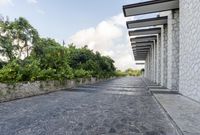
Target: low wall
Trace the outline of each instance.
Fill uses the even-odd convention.
[[[28,97],[44,94],[57,91],[75,87],[81,85],[88,84],[92,84],[100,81],[107,80],[105,79],[98,79],[94,78],[84,79],[80,78],[82,79],[67,80],[61,81],[41,81],[21,83],[11,84],[0,83],[0,102],[10,101],[13,100]]]

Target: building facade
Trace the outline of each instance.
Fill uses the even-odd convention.
[[[156,13],[159,15],[154,18],[148,18],[140,20],[134,20],[127,23],[128,29],[130,29],[129,35],[131,36],[131,44],[134,49],[133,53],[136,61],[145,61],[145,77],[161,86],[165,87],[171,91],[177,91],[181,94],[200,102],[200,34],[200,0],[153,0],[150,1],[132,4],[123,6],[124,13],[125,17],[134,16],[152,13]],[[156,36],[156,39],[151,39],[145,38],[149,36]],[[155,32],[149,30],[154,29],[160,29],[160,31]],[[145,37],[140,41],[135,39]],[[140,29],[140,33],[137,33],[138,29]],[[135,34],[130,35],[130,32]],[[151,45],[150,42],[154,42]],[[139,44],[144,43],[143,45]],[[144,38],[146,41],[144,42]]]

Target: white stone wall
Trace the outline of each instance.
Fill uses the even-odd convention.
[[[180,80],[179,89],[180,93],[181,93],[189,97],[198,101],[200,101],[200,1],[198,0],[180,0],[180,71],[179,76],[180,74],[179,82]]]

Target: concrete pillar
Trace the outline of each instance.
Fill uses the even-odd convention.
[[[167,72],[168,67],[167,63],[168,65],[167,61],[168,59],[167,54],[168,38],[168,29],[167,25],[163,25],[162,29],[161,30],[161,85],[167,87]]]
[[[153,64],[153,46],[152,44],[150,51],[150,80],[153,81],[153,75],[154,77],[153,71],[154,73],[153,69],[154,71]]]
[[[178,90],[179,84],[179,10],[174,10],[170,12],[169,11],[168,20],[168,62],[168,67],[167,82],[167,87],[172,90]]]
[[[154,79],[155,67],[155,62],[154,64],[155,60],[154,61],[155,58],[154,45],[152,45],[152,79],[151,79],[154,83]]]
[[[157,82],[157,77],[156,79],[157,73],[157,43],[158,42],[154,41],[154,82],[158,83]]]
[[[151,77],[151,64],[150,61],[151,63],[150,54],[150,50],[148,53],[148,78],[150,81]]]
[[[157,49],[156,47],[157,51],[157,64],[156,62],[157,68],[156,80],[157,84],[159,84],[160,86],[161,82],[161,35],[160,33],[157,37]]]
[[[148,52],[145,62],[145,78],[149,78],[149,54]]]
[[[153,66],[153,76],[152,81],[155,82],[155,81],[156,75],[155,77],[156,71],[156,65],[155,63],[156,61],[155,55],[156,56],[155,52],[156,54],[155,49],[155,41],[152,47],[153,51],[152,49],[153,53],[153,64],[152,62]]]

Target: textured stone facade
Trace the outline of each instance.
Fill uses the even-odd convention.
[[[157,43],[152,46],[147,57],[146,62],[146,66],[148,69],[146,75],[147,78],[155,82],[160,85],[165,87],[172,91],[178,91],[182,94],[195,100],[200,102],[200,34],[199,36],[200,30],[200,0],[179,0],[179,9],[175,9],[167,11],[160,13],[160,16],[167,16],[167,24],[162,25],[156,27],[161,27],[161,34],[157,34]]]
[[[179,67],[180,67],[179,89],[180,93],[181,93],[189,97],[198,101],[200,101],[200,34],[199,36],[200,30],[200,1],[198,0],[180,0],[180,63]]]
[[[145,62],[146,60],[145,65],[145,77],[149,79],[150,79],[150,69],[149,56],[149,51],[147,55]]]
[[[163,27],[163,44],[162,48],[163,46],[162,51],[163,55],[162,60],[163,65],[162,63],[163,68],[162,66],[163,70],[163,74],[162,78],[163,76],[162,80],[163,78],[162,82],[162,85],[166,87],[167,87],[167,78],[168,72],[167,74],[168,70],[168,61],[167,63],[168,59],[168,53],[167,55],[168,51],[168,27],[169,26],[165,25]]]
[[[168,66],[167,87],[172,90],[178,90],[179,82],[179,10],[174,10],[170,12],[169,11],[168,18],[168,62]]]
[[[150,57],[152,61],[149,62],[150,70],[151,77],[149,78],[153,81],[172,90],[178,90],[179,80],[179,10],[172,10],[174,11],[170,11],[163,13],[164,16],[168,16],[168,22],[167,24],[162,26],[161,34],[158,35],[157,42],[155,42],[150,51]]]
[[[154,41],[154,82],[157,82],[157,43],[158,42]]]
[[[157,41],[158,39],[157,48],[157,82],[160,86],[161,82],[161,33],[160,35],[159,33],[158,37]]]

